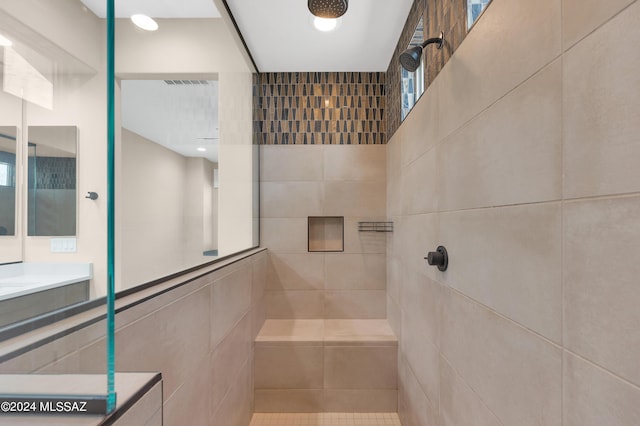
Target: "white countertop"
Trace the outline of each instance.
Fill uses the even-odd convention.
[[[92,263],[45,263],[25,262],[6,265],[0,265],[0,301],[53,288],[67,285],[92,279]]]

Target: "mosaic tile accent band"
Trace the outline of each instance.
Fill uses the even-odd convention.
[[[29,188],[34,188],[34,183],[36,189],[76,189],[76,158],[58,157],[37,157],[34,165],[34,157],[29,157],[29,170],[33,171],[35,166],[35,173],[29,173]]]
[[[444,32],[445,42],[442,49],[429,48],[424,50],[426,65],[424,69],[425,92],[441,70],[467,34],[466,25],[466,0],[415,0],[408,17],[386,73],[387,85],[387,138],[391,138],[401,123],[401,70],[399,60],[400,53],[405,50],[410,43],[417,24],[421,16],[424,18],[424,34],[426,38],[439,36],[440,30]]]
[[[386,102],[385,73],[379,72],[292,72],[288,73],[265,73],[257,75],[257,82],[254,93],[257,94],[257,105],[255,105],[254,130],[261,144],[385,144],[387,119],[385,113]]]

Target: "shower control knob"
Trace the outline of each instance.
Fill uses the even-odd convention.
[[[429,265],[437,266],[440,271],[445,271],[448,266],[448,255],[445,246],[438,246],[435,252],[428,252],[426,259]]]

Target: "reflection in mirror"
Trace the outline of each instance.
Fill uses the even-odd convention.
[[[0,126],[0,237],[5,236],[11,236],[15,235],[16,229],[16,157],[17,143],[16,139],[17,133],[17,128],[12,126]]]
[[[420,66],[413,72],[407,71],[404,67],[400,66],[401,74],[401,103],[402,107],[401,112],[401,117],[403,121],[424,92],[424,55],[422,55],[420,61]],[[423,18],[421,17],[417,25],[411,40],[407,47],[421,46],[424,40],[424,27]]]
[[[122,80],[122,186],[122,240],[121,275],[124,288],[149,281],[218,258],[218,144],[219,140],[218,121],[218,80]]]
[[[77,131],[75,126],[28,126],[28,218],[27,223],[29,236],[76,236],[76,181]]]

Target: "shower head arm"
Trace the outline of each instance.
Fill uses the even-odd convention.
[[[444,40],[444,36],[443,32],[441,32],[439,37],[431,38],[428,39],[424,41],[421,45],[423,49],[428,45],[433,43],[437,43],[438,44],[437,48],[440,49],[442,48]]]

